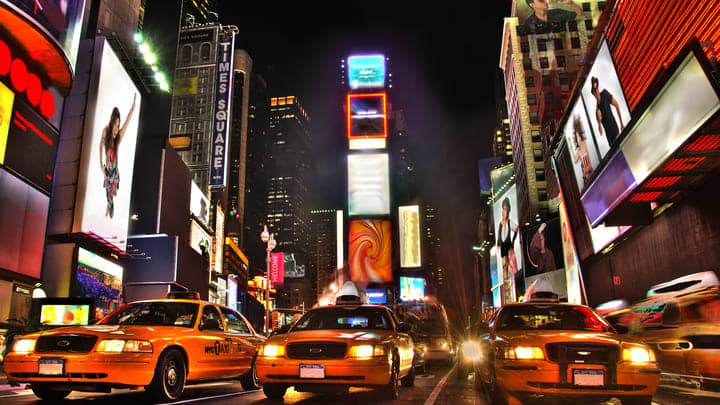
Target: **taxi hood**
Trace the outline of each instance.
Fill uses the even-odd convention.
[[[37,337],[43,335],[72,334],[80,334],[93,335],[106,338],[125,339],[150,339],[154,336],[163,336],[167,334],[159,332],[164,331],[174,330],[178,331],[185,328],[174,326],[151,326],[117,325],[89,325],[87,326],[74,326],[48,330],[41,332],[34,333],[28,337]]]
[[[333,341],[351,343],[380,343],[388,339],[392,335],[393,331],[389,330],[310,330],[306,331],[296,331],[281,335],[275,336],[267,340],[267,344],[281,344],[290,342],[311,341]]]
[[[514,330],[511,331],[501,331],[496,333],[496,338],[498,342],[503,342],[515,346],[536,346],[559,342],[571,342],[575,341],[593,343],[619,344],[623,341],[615,333],[585,331],[554,331]]]

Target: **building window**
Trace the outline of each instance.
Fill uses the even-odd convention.
[[[542,162],[543,160],[543,154],[542,150],[538,149],[534,149],[533,151],[534,153],[534,161],[537,162]]]
[[[557,50],[563,50],[564,48],[564,43],[562,38],[558,38],[554,39],[554,49]]]
[[[579,49],[581,46],[579,37],[572,37],[571,40],[571,44],[572,48],[577,49]]]
[[[523,58],[523,62],[524,70],[532,70],[532,63],[531,59],[527,58]]]
[[[551,76],[549,75],[543,75],[542,78],[542,85],[545,86],[551,86],[552,84]]]
[[[586,19],[585,22],[585,27],[587,31],[589,31],[593,29],[592,19]]]
[[[604,2],[599,2],[597,3],[598,7],[598,8],[600,11],[604,10],[606,3],[606,2],[602,1]]]
[[[547,190],[545,189],[541,189],[539,190],[538,191],[538,200],[541,201],[547,201],[548,199],[547,194]]]
[[[566,61],[565,56],[561,56],[560,55],[556,56],[556,59],[558,67],[566,67]]]
[[[528,41],[522,41],[521,44],[521,51],[524,53],[528,53],[530,52],[529,43]]]
[[[541,137],[540,130],[536,129],[532,129],[531,132],[532,142],[541,142]]]
[[[526,75],[525,80],[526,88],[531,88],[535,87],[534,76],[530,75]]]
[[[560,73],[559,76],[559,82],[561,85],[565,85],[569,84],[569,82],[568,75],[565,73]]]
[[[201,57],[203,61],[208,61],[210,58],[211,49],[210,44],[206,43],[201,46]]]
[[[529,95],[528,93],[527,99],[528,105],[536,105],[537,103],[537,99],[536,94],[532,93],[530,93]]]
[[[544,39],[538,39],[537,42],[537,46],[539,51],[547,51],[547,47],[546,40]]]
[[[530,111],[529,113],[530,121],[531,123],[536,124],[539,122],[538,116],[538,112],[536,111]]]
[[[553,93],[551,92],[547,92],[544,94],[545,100],[545,105],[548,106],[554,104],[554,100]]]
[[[545,69],[549,68],[549,61],[547,57],[541,57],[540,60],[540,64],[541,68]]]
[[[183,63],[188,63],[191,61],[192,47],[189,45],[184,45],[181,52],[181,58]]]
[[[584,12],[590,12],[591,10],[591,3],[587,2],[582,4],[582,8]]]
[[[545,173],[544,169],[535,169],[535,173],[536,181],[545,181]]]

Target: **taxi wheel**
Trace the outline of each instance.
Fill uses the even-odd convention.
[[[186,369],[183,356],[177,349],[169,349],[161,355],[156,368],[154,377],[150,385],[146,387],[154,398],[160,402],[176,401],[181,396],[184,389],[186,374]]]
[[[387,385],[382,388],[382,396],[387,399],[397,399],[399,396],[400,385],[399,376],[399,366],[397,358],[395,358],[392,365],[390,379]]]
[[[406,376],[402,378],[401,382],[403,387],[413,387],[415,384],[415,367],[411,365],[409,373]]]
[[[286,392],[287,387],[283,385],[275,383],[265,383],[262,387],[264,393],[267,398],[274,400],[282,400]]]
[[[253,360],[250,371],[246,374],[240,378],[241,385],[245,391],[258,390],[262,385],[259,379],[255,365],[255,363]]]
[[[621,399],[622,404],[625,405],[651,405],[652,401],[652,397],[650,396],[637,396],[631,397],[633,396],[629,397],[625,397]]]
[[[37,384],[32,384],[31,388],[34,394],[38,397],[42,399],[49,400],[60,400],[68,396],[71,392],[71,390],[52,390],[49,386]]]

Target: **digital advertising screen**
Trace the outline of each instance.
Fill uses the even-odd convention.
[[[582,304],[582,291],[581,287],[579,261],[577,256],[571,224],[569,222],[565,204],[563,200],[559,205],[560,225],[561,229],[562,247],[564,259],[566,286],[568,302],[572,304]]]
[[[196,220],[192,220],[190,236],[190,244],[193,249],[198,253],[210,261],[210,252],[213,247],[212,241],[212,237]]]
[[[353,282],[365,282],[384,283],[392,281],[391,223],[389,220],[368,219],[351,220],[349,226],[349,257],[350,277]]]
[[[348,139],[359,138],[387,138],[387,116],[386,93],[374,93],[372,94],[348,94],[347,98],[348,108],[347,126],[348,128]]]
[[[284,263],[284,277],[286,278],[295,279],[305,277],[305,265],[300,263],[299,255],[292,253],[285,253]]]
[[[517,6],[517,14],[519,25],[525,28],[526,32],[530,34],[540,32],[539,25],[543,25],[550,26],[554,23],[565,23],[585,17],[582,7],[582,1],[578,0],[553,0],[542,1],[536,0],[520,0],[516,2]],[[596,13],[593,26],[597,25],[596,24],[600,13]]]
[[[524,232],[524,239],[526,242],[524,246],[525,266],[525,273],[526,277],[544,273],[564,268],[563,261],[561,233],[560,223],[558,219],[554,218],[527,229]]]
[[[92,233],[96,235],[123,251],[126,247],[130,202],[141,99],[141,95],[119,60],[103,37],[97,37],[95,44],[95,52],[88,96],[85,130],[83,136],[83,151],[78,180],[74,227],[74,232]]]
[[[209,223],[209,216],[210,202],[206,195],[193,180],[191,183],[191,194],[190,209],[192,214],[207,226]]]
[[[53,304],[41,304],[41,310],[40,321],[41,325],[52,326],[62,326],[85,325],[89,325],[90,315],[90,309],[91,305],[75,305]]]
[[[494,249],[497,259],[497,265],[503,281],[504,302],[512,302],[516,301],[515,282],[516,274],[522,274],[523,262],[521,236],[518,220],[519,207],[517,202],[516,187],[514,182],[504,193],[495,196],[493,206],[494,232],[495,245]]]
[[[625,127],[631,121],[631,114],[607,44],[603,41],[589,74],[582,88],[582,99],[590,119],[590,123],[598,149],[600,160],[605,157],[612,146],[617,143]]]
[[[382,305],[387,304],[387,289],[366,289],[365,291],[368,298],[370,304],[378,304]]]
[[[354,154],[348,156],[348,216],[367,215],[390,215],[389,167],[389,161],[388,154]]]
[[[400,276],[400,297],[401,301],[410,301],[423,300],[425,296],[425,278]]]
[[[227,306],[234,310],[237,310],[238,292],[238,284],[236,278],[232,277],[228,277],[227,282]]]
[[[377,55],[355,55],[348,57],[347,62],[348,79],[350,88],[354,90],[359,89],[383,88],[385,85],[385,59],[384,55],[379,54]]]
[[[224,244],[225,226],[224,222],[225,218],[223,210],[221,205],[218,202],[215,206],[215,239],[214,237],[215,245],[213,250],[214,252],[214,257],[211,253],[211,258],[214,262],[214,268],[215,272],[222,273],[223,269],[223,258]]]
[[[10,125],[13,109],[15,95],[14,91],[11,90],[0,81],[0,164],[5,164],[5,157],[8,139]]]
[[[402,268],[416,268],[421,266],[421,243],[419,205],[413,205],[411,206],[402,206],[398,207],[398,212],[400,251],[400,264]]]
[[[565,125],[563,132],[566,138],[568,147],[573,165],[573,169],[580,192],[588,185],[593,173],[598,166],[600,161],[594,141],[583,103],[579,100],[577,100]]]
[[[101,312],[106,315],[118,308],[120,304],[120,296],[122,292],[122,285],[124,268],[121,266],[82,248],[78,248],[78,258],[76,276],[78,291],[78,295],[82,297],[95,299],[96,310]]]

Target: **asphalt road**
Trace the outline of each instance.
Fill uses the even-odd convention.
[[[340,403],[344,405],[365,404],[424,405],[473,405],[486,403],[474,388],[473,375],[461,380],[456,377],[454,370],[448,367],[437,366],[428,369],[427,373],[417,376],[415,387],[407,388],[402,386],[399,399],[394,401],[382,400],[370,389],[351,389],[347,395],[300,393],[289,390],[284,399],[284,404],[317,404]],[[239,382],[229,381],[187,387],[182,399],[174,404],[260,404],[269,405],[278,403],[267,399],[261,391],[243,391]],[[720,403],[720,393],[705,392],[692,389],[660,388],[652,401],[659,405],[706,405]],[[62,403],[73,404],[88,404],[100,401],[104,404],[151,404],[142,390],[114,390],[111,394],[74,392]],[[0,386],[0,404],[48,404],[34,396],[30,390],[17,387]],[[605,404],[619,405],[621,401],[613,400]]]

